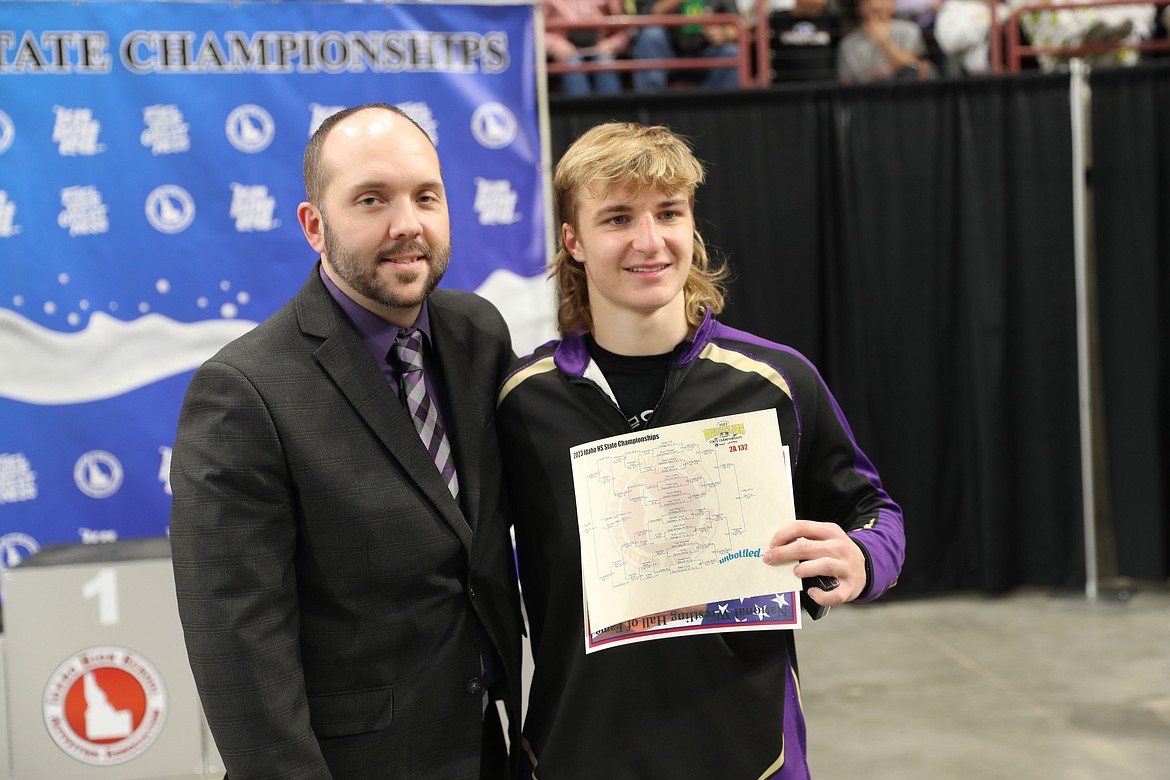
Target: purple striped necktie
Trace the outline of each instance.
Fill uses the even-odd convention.
[[[412,419],[422,441],[446,481],[453,496],[458,497],[458,482],[449,441],[439,418],[437,406],[427,390],[423,369],[422,352],[423,340],[420,331],[413,329],[408,331],[402,331],[394,344],[391,353],[398,362],[402,393],[406,408]]]

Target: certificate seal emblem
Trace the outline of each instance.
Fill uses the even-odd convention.
[[[84,650],[66,659],[49,678],[43,697],[43,718],[50,737],[62,751],[82,763],[94,766],[116,765],[130,761],[148,749],[162,731],[166,716],[166,698],[161,676],[147,660],[127,648],[100,646]]]
[[[712,542],[718,523],[722,518],[715,493],[710,488],[712,479],[695,464],[689,462],[677,452],[663,451],[655,463],[641,458],[637,463],[627,460],[625,469],[616,478],[607,509],[610,518],[609,531],[611,542],[621,553],[630,580],[651,577],[663,571],[691,570],[700,567],[701,552]]]

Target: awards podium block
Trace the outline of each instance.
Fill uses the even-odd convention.
[[[2,762],[0,766],[0,778],[7,780],[11,777],[10,756],[10,751],[8,735],[9,724],[8,723],[6,681],[7,677],[4,660],[4,639],[0,634],[0,758]]]
[[[49,778],[128,780],[206,775],[205,742],[211,750],[189,665],[178,618],[168,539],[154,538],[101,544],[50,546],[4,573],[4,662],[7,674],[7,715],[13,780]]]

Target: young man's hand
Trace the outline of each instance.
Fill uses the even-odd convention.
[[[796,563],[793,572],[797,577],[806,578],[820,575],[837,579],[840,585],[828,591],[818,588],[810,588],[808,594],[821,606],[839,605],[856,599],[866,588],[865,555],[858,546],[836,523],[805,520],[798,520],[781,528],[772,538],[763,556],[764,562],[771,565]]]

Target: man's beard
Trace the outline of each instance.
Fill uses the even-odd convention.
[[[356,292],[386,307],[398,309],[409,309],[421,304],[443,278],[451,257],[451,244],[433,249],[422,241],[407,241],[395,244],[386,250],[365,258],[343,246],[325,221],[324,226],[325,252],[328,263],[337,276]],[[378,274],[382,259],[414,253],[421,254],[426,262],[427,278],[423,289],[417,296],[404,294],[386,283]],[[396,272],[404,287],[413,284],[421,271],[400,271]]]

